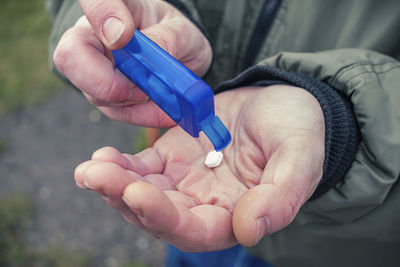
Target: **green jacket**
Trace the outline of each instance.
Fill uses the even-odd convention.
[[[350,0],[284,0],[280,1],[264,0],[181,0],[192,19],[202,26],[213,46],[214,62],[206,78],[208,82],[214,86],[228,79],[233,79],[247,67],[254,65],[267,66],[290,72],[301,74],[319,80],[345,95],[352,103],[355,116],[361,135],[361,142],[358,147],[353,161],[343,178],[327,192],[318,198],[308,202],[303,206],[293,222],[286,228],[265,238],[251,250],[254,254],[267,260],[277,266],[364,266],[400,266],[400,186],[398,181],[400,172],[400,106],[398,102],[400,97],[400,1]],[[51,7],[58,12],[55,18],[55,25],[50,42],[51,52],[63,32],[72,25],[81,14],[75,0],[59,1]]]

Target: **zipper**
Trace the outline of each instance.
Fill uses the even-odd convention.
[[[253,65],[256,58],[269,32],[281,3],[281,0],[266,0],[263,5],[262,9],[258,18],[257,22],[246,49],[245,55],[242,66],[243,70]]]

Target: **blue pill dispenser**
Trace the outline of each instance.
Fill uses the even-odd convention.
[[[212,89],[201,79],[190,70],[144,35],[139,30],[135,29],[134,36],[126,46],[119,50],[113,50],[114,61],[117,67],[124,74],[143,91],[173,120],[190,135],[195,138],[199,137],[199,132],[202,130],[212,143],[216,151],[220,151],[227,147],[231,140],[231,136],[228,130],[219,118],[215,115],[214,102],[214,95]]]

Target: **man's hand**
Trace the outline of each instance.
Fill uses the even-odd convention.
[[[211,63],[212,53],[209,42],[195,25],[175,8],[166,2],[158,0],[80,0],[80,5],[86,16],[81,17],[74,26],[63,35],[55,51],[53,59],[58,70],[70,80],[76,87],[80,89],[90,102],[94,104],[105,114],[113,119],[146,126],[157,127],[169,127],[176,124],[151,101],[147,101],[148,97],[132,83],[114,66],[111,49],[119,49],[126,45],[132,37],[135,26],[161,47],[197,74],[201,76],[206,72]]]
[[[264,236],[275,232],[287,226],[295,217],[299,209],[313,193],[321,178],[324,155],[324,143],[325,131],[323,114],[320,105],[312,95],[300,88],[281,85],[262,88],[258,87],[246,87],[216,95],[216,111],[232,134],[232,142],[224,151],[224,160],[218,168],[210,169],[204,165],[204,160],[208,152],[213,149],[211,144],[203,134],[197,139],[193,138],[178,127],[172,128],[156,142],[154,146],[135,155],[122,154],[114,149],[107,147],[94,152],[92,160],[83,163],[75,169],[75,178],[78,186],[96,191],[104,197],[111,207],[116,209],[131,223],[167,241],[184,251],[207,251],[218,250],[230,247],[237,243],[247,246],[253,246]]]

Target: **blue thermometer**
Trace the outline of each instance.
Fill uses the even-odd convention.
[[[173,120],[182,128],[193,137],[199,137],[199,132],[202,130],[212,143],[216,151],[221,151],[231,142],[231,136],[228,130],[219,118],[215,115],[213,90],[206,83],[181,63],[158,46],[138,30],[135,30],[134,36],[126,46],[119,50],[114,50],[113,54],[116,66],[123,73],[142,90]]]

